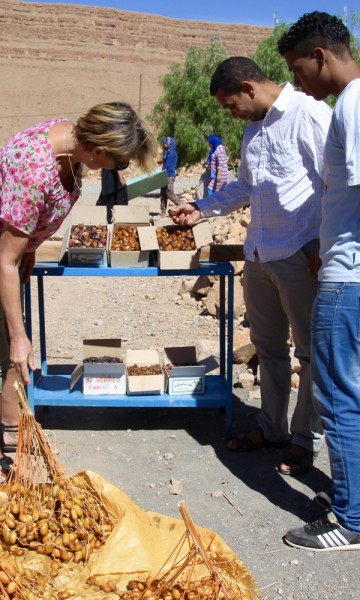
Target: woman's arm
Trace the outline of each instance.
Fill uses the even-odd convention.
[[[17,371],[22,377],[25,384],[30,383],[29,372],[29,368],[34,370],[34,363],[33,352],[31,343],[26,334],[23,319],[20,292],[19,266],[28,243],[28,236],[5,223],[0,239],[0,297],[7,323],[10,339],[10,359]]]

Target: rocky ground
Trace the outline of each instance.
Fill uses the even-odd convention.
[[[60,460],[70,473],[88,469],[100,473],[127,493],[142,508],[178,517],[178,501],[184,498],[195,522],[216,531],[246,564],[258,585],[262,600],[342,600],[359,599],[359,555],[355,552],[314,553],[289,548],[282,543],[282,536],[287,530],[319,515],[321,511],[312,500],[315,493],[330,487],[328,456],[325,448],[320,452],[314,469],[300,479],[281,477],[274,468],[281,458],[280,450],[264,450],[247,454],[231,453],[226,449],[224,415],[219,410],[135,408],[50,408],[36,410],[36,414],[43,427],[54,432]],[[205,348],[216,348],[219,330],[217,319],[203,313],[196,301],[178,295],[181,278],[129,278],[118,279],[82,278],[71,279],[47,279],[46,284],[47,337],[49,362],[75,362],[81,357],[81,345],[83,337],[122,337],[124,347],[157,347],[195,343]],[[246,389],[234,388],[234,429],[245,433],[255,422],[260,403],[257,386]],[[82,203],[91,205],[98,196],[99,182],[85,183]],[[156,193],[141,201],[150,204],[151,211],[157,215],[160,200]],[[177,181],[177,188],[191,187],[193,182],[188,179]],[[180,494],[173,494],[170,485],[179,482]],[[34,344],[38,352],[38,337],[35,323]],[[297,396],[294,391],[291,397],[290,414]]]

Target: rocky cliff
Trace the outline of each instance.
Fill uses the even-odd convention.
[[[4,142],[15,132],[38,121],[55,116],[74,118],[98,101],[120,99],[130,102],[145,118],[161,93],[160,80],[173,62],[183,62],[186,48],[190,45],[206,47],[211,39],[221,39],[231,54],[250,56],[261,40],[272,32],[270,28],[231,24],[218,24],[195,21],[186,21],[139,13],[110,9],[69,5],[30,3],[13,0],[2,0],[0,7],[0,73],[2,82],[0,92],[0,143]],[[237,18],[241,21],[241,10]]]

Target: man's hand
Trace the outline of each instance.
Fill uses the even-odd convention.
[[[314,280],[317,281],[317,275],[322,263],[320,258],[319,255],[319,250],[320,250],[319,246],[315,249],[314,249],[310,256],[308,264],[308,272],[312,274]]]
[[[201,213],[197,208],[194,203],[188,203],[179,205],[169,211],[169,215],[176,224],[183,225],[192,225],[196,223],[201,217]]]

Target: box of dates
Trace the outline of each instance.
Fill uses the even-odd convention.
[[[149,209],[145,206],[114,206],[114,221],[110,231],[109,254],[109,264],[113,267],[147,267],[149,264],[149,250],[142,247],[141,240],[138,232],[144,228],[149,229],[150,225],[149,220]]]
[[[83,395],[120,395],[126,393],[126,372],[125,365],[121,356],[121,339],[88,339],[83,341],[83,361],[74,369],[71,379],[70,389],[72,390],[81,377],[83,378]]]
[[[191,226],[170,225],[156,228],[156,234],[158,249],[157,265],[161,269],[167,270],[190,269],[196,269],[199,265],[199,252],[201,247],[213,243],[213,239],[208,221],[203,221]]]
[[[127,395],[149,395],[160,394],[164,392],[164,373],[160,363],[159,353],[155,349],[141,350],[128,349],[126,357],[126,368],[127,390]]]
[[[106,207],[96,206],[89,207],[79,206],[75,206],[70,213],[71,221],[67,232],[64,236],[60,254],[59,262],[66,262],[73,266],[88,266],[92,267],[97,266],[102,267],[107,266],[108,262],[107,252],[108,248],[109,226],[107,225],[106,212]]]
[[[205,387],[205,379],[206,365],[202,364],[198,364],[195,346],[171,347],[164,348],[164,367],[166,383],[166,389],[169,395],[192,395],[204,393]]]

